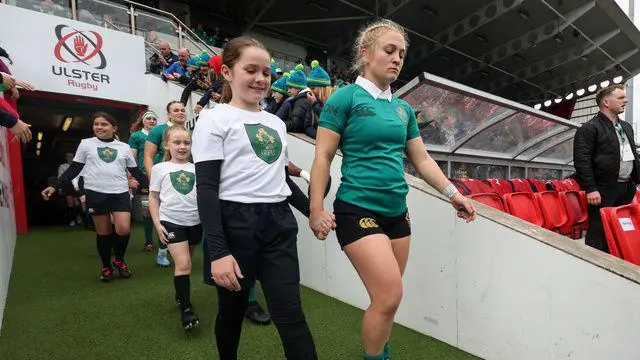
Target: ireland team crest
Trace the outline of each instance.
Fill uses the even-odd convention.
[[[403,124],[407,124],[409,119],[409,115],[404,107],[400,105],[398,105],[395,110],[399,118],[402,120]]]
[[[245,123],[245,129],[249,138],[252,147],[257,156],[268,164],[275,162],[280,156],[282,149],[282,142],[277,131],[261,124],[250,125]]]
[[[181,171],[171,172],[170,177],[173,188],[180,193],[184,195],[188,194],[193,190],[195,182],[195,174],[182,170]]]
[[[111,163],[112,162],[116,159],[118,154],[118,150],[108,147],[103,147],[101,148],[97,148],[97,152],[100,159],[107,163]]]

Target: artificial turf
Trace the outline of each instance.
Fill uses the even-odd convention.
[[[141,360],[218,359],[213,336],[213,323],[216,311],[216,295],[214,289],[202,283],[202,258],[199,250],[195,253],[192,280],[192,299],[195,309],[201,320],[199,328],[186,333],[180,326],[178,309],[173,297],[172,270],[155,267],[155,252],[142,252],[142,233],[139,227],[133,231],[127,261],[133,272],[133,278],[126,280],[117,278],[113,283],[105,284],[97,279],[100,268],[93,233],[77,228],[44,228],[32,230],[28,235],[18,236],[2,332],[0,338],[0,360],[74,359],[108,360],[121,359]],[[301,287],[305,313],[316,343],[319,359],[361,359],[360,330],[361,310],[306,288]],[[477,358],[451,346],[396,324],[391,339],[392,359],[416,359],[452,360]],[[240,347],[239,359],[285,359],[274,325],[261,326],[245,321]]]

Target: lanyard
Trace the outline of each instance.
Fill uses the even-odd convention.
[[[621,145],[624,145],[626,141],[626,134],[625,134],[622,126],[619,121],[616,121],[616,122],[614,126],[620,136],[621,140]]]

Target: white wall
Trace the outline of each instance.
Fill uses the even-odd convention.
[[[2,321],[8,289],[16,237],[12,186],[10,174],[6,129],[0,127],[0,333],[2,328]]]
[[[635,266],[588,248],[578,243],[540,228],[534,227],[503,213],[482,206],[479,218],[471,225],[457,219],[451,206],[420,181],[410,177],[415,186],[410,189],[408,204],[412,217],[413,242],[404,280],[405,295],[397,317],[397,322],[489,360],[596,359],[637,359],[640,351],[640,328],[637,320],[640,316],[640,273]],[[367,295],[356,273],[337,244],[334,233],[324,242],[317,241],[308,228],[308,220],[296,212],[300,228],[298,243],[302,284],[363,309],[368,305]],[[289,135],[291,161],[309,170],[314,154],[313,145]],[[333,179],[332,190],[324,203],[327,208],[331,208],[340,175],[341,157],[336,157],[331,169]],[[299,183],[305,191],[306,185]]]

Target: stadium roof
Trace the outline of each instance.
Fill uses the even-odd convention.
[[[450,0],[446,1],[394,0],[321,0],[301,1],[267,0],[237,1],[237,5],[248,9],[243,12],[247,20],[245,30],[259,27],[326,50],[328,55],[348,59],[354,38],[361,26],[377,16],[391,19],[403,25],[409,33],[411,45],[401,78],[405,82],[425,71],[511,100],[530,105],[563,97],[579,89],[620,77],[625,81],[640,72],[640,32],[613,0]]]

